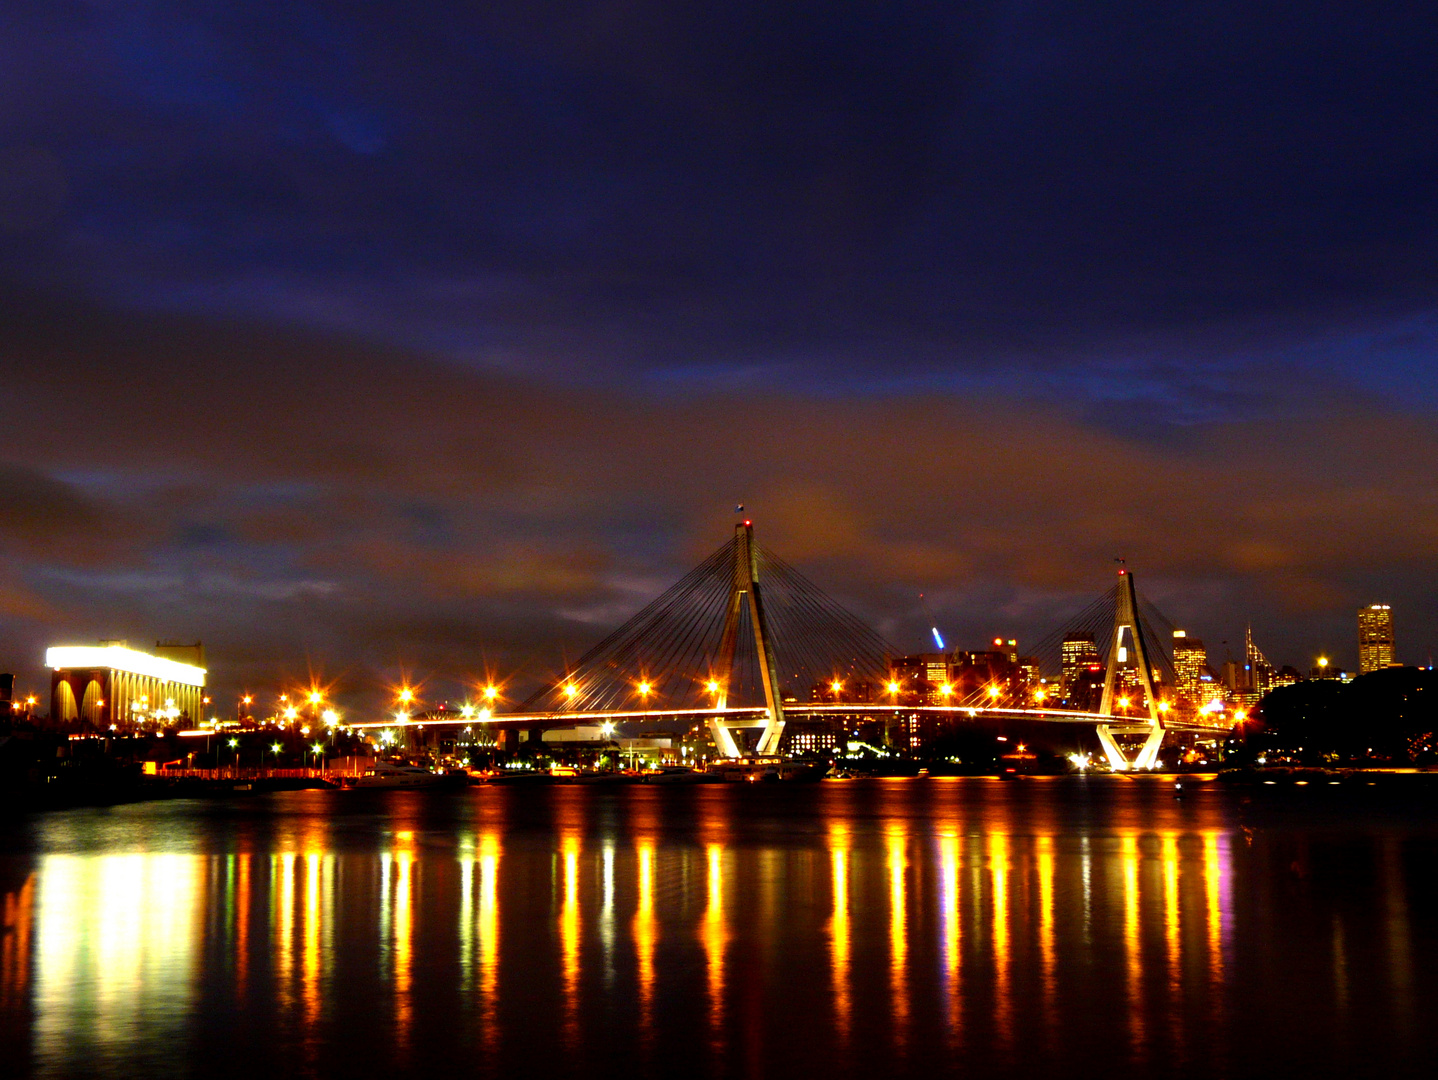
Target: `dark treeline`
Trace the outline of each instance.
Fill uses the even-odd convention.
[[[1360,676],[1345,684],[1337,680],[1315,680],[1295,684],[1269,693],[1258,706],[1259,726],[1248,739],[1250,752],[1288,755],[1305,764],[1364,762],[1403,764],[1429,764],[1438,761],[1434,751],[1438,722],[1438,671],[1414,668],[1394,668]]]

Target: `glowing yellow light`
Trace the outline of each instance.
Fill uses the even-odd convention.
[[[497,688],[492,685],[487,685],[484,691],[484,695],[487,699],[492,700],[497,696]]]
[[[1317,663],[1320,668],[1323,668],[1327,666],[1329,662],[1326,657],[1318,657]]]
[[[282,752],[282,746],[279,742],[272,744],[271,751],[277,755]]]
[[[897,694],[900,689],[900,684],[895,681],[888,682],[888,692],[891,694]]]
[[[831,685],[831,690],[836,694],[842,693],[843,688],[843,684],[839,681],[835,680]]]
[[[568,697],[573,698],[577,693],[577,687],[573,684],[565,684],[564,691]]]
[[[941,694],[946,697],[953,695],[954,690],[951,684],[946,683],[941,686]]]
[[[718,693],[720,688],[718,682],[711,680],[705,685],[709,693]]]
[[[309,696],[309,702],[313,705],[319,705],[323,699],[323,695],[318,691],[312,691]]]
[[[311,750],[316,754],[320,754],[323,748],[323,744],[316,742],[318,743],[313,744]]]
[[[237,748],[238,744],[238,738],[231,738],[228,742],[229,747],[233,749]]]
[[[243,704],[248,705],[252,704],[253,700],[252,696],[248,695],[244,695],[241,700]]]
[[[322,718],[327,725],[333,726],[337,724],[339,720],[339,714],[332,708],[325,710],[322,714]]]
[[[286,720],[292,721],[298,717],[298,710],[292,706],[285,709],[283,713]]]
[[[1047,692],[1041,688],[1034,691],[1034,699],[1037,703],[1046,700]]]
[[[651,685],[648,681],[643,681],[638,684],[638,691],[641,696],[644,696],[649,694],[651,690]]]
[[[1120,697],[1118,700],[1118,704],[1121,708],[1125,708],[1129,707],[1130,702],[1129,698],[1125,697]]]
[[[1000,688],[995,685],[990,685],[988,688],[988,695],[992,698],[996,698],[1000,696],[1001,692]]]
[[[400,701],[404,703],[410,702],[414,696],[413,691],[406,687],[400,691],[398,696]]]
[[[1157,708],[1160,713],[1164,713],[1170,710],[1170,704],[1166,701],[1161,701],[1157,704]]]
[[[491,710],[487,708],[482,708],[478,710],[477,717],[480,721],[487,721],[491,718],[492,714]]]
[[[1234,717],[1235,721],[1242,722],[1247,719],[1247,714],[1244,710],[1240,709],[1234,712]]]
[[[462,706],[460,712],[462,717],[467,718],[471,717],[474,712],[474,708],[472,705],[466,704]]]

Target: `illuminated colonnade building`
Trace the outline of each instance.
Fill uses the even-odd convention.
[[[186,718],[192,726],[203,718],[205,676],[203,645],[185,646],[157,645],[155,654],[130,649],[123,643],[102,643],[97,646],[64,646],[47,649],[46,666],[52,669],[51,719],[55,722],[85,721],[99,728],[129,728],[152,725],[167,726]]]

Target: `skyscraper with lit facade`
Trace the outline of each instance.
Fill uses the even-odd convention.
[[[1101,662],[1093,633],[1073,632],[1065,635],[1061,645],[1061,692],[1067,695],[1083,671],[1090,666],[1096,666]]]
[[[1201,707],[1207,703],[1203,698],[1206,687],[1204,677],[1208,667],[1206,648],[1200,639],[1188,637],[1185,631],[1176,629],[1173,633],[1173,663],[1175,674],[1175,691],[1183,703],[1195,708]]]
[[[1358,610],[1359,660],[1360,673],[1365,674],[1395,665],[1396,661],[1393,621],[1391,607],[1386,604],[1372,604]]]

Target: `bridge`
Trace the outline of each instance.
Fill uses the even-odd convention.
[[[705,721],[718,751],[728,757],[778,754],[786,724],[797,718],[933,715],[955,719],[1002,718],[1093,726],[1110,765],[1118,771],[1153,768],[1168,732],[1226,734],[1231,727],[1214,714],[1179,715],[1162,692],[1164,669],[1173,670],[1151,625],[1162,616],[1140,600],[1133,574],[1123,567],[1114,586],[1064,627],[1042,640],[1036,652],[1053,654],[1068,638],[1091,642],[1091,668],[1104,667],[1097,707],[1045,706],[1048,695],[1040,688],[1022,702],[993,684],[962,689],[944,683],[919,700],[891,675],[890,660],[898,651],[792,567],[756,543],[751,520],[736,525],[732,539],[579,658],[565,674],[536,691],[514,711],[467,710],[454,718],[419,718],[355,725],[369,728],[474,723],[531,730],[582,724],[611,724],[623,721]],[[758,733],[751,750],[746,735]]]

